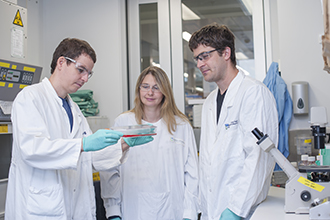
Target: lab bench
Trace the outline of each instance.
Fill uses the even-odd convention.
[[[271,186],[268,195],[265,201],[260,204],[252,216],[250,220],[266,220],[264,219],[271,220],[309,220],[309,215],[307,214],[293,214],[295,213],[289,214],[285,213],[284,209],[285,201],[285,188],[275,187]]]

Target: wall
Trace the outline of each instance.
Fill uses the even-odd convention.
[[[323,70],[322,45],[319,37],[324,33],[322,9],[320,0],[277,0],[277,21],[272,24],[279,25],[272,28],[273,30],[278,28],[278,45],[273,45],[279,55],[274,56],[274,61],[279,62],[281,74],[288,87],[292,98],[292,83],[298,81],[307,81],[309,84],[309,101],[310,107],[317,106],[325,106],[327,109],[328,121],[330,116],[330,85],[330,74]],[[297,129],[310,128],[309,119],[310,121],[310,114],[305,116],[293,115],[290,126],[290,130]]]
[[[74,37],[83,39],[89,42],[96,52],[97,56],[97,61],[93,69],[94,74],[90,80],[81,89],[90,89],[94,91],[93,99],[99,103],[100,115],[107,116],[112,125],[115,117],[127,108],[126,66],[125,13],[125,1],[119,0],[73,0],[69,1],[65,0],[41,0],[42,8],[42,13],[38,21],[42,23],[42,39],[40,42],[42,46],[42,54],[44,71],[42,77],[50,77],[50,64],[54,50],[61,40],[67,37]],[[35,16],[29,13],[29,16]]]

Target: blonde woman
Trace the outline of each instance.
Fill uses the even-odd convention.
[[[141,73],[137,81],[135,91],[135,98],[134,102],[135,106],[132,110],[123,113],[116,118],[114,126],[123,126],[141,124],[151,124],[157,126],[157,134],[152,142],[138,147],[132,148],[128,151],[129,158],[126,163],[111,172],[101,173],[101,191],[106,213],[108,219],[139,220],[168,220],[187,219],[196,220],[198,209],[198,170],[197,166],[198,162],[196,145],[193,130],[188,120],[184,114],[178,110],[174,100],[173,94],[169,80],[165,72],[160,68],[154,66],[150,66]]]

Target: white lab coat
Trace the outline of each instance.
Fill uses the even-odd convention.
[[[25,88],[18,94],[13,104],[12,114],[13,132],[13,141],[12,158],[9,175],[5,214],[5,220],[37,220],[41,219],[62,220],[72,219],[77,220],[96,220],[95,206],[96,208],[92,174],[94,169],[107,169],[120,164],[120,159],[124,160],[120,144],[114,145],[96,153],[86,152],[81,153],[81,137],[91,134],[88,123],[76,104],[69,97],[69,103],[71,107],[73,118],[73,125],[72,132],[70,132],[70,125],[66,111],[62,106],[62,101],[57,95],[49,80],[45,78],[42,82]],[[107,161],[104,157],[104,153],[108,155]],[[92,163],[100,158],[99,163]]]
[[[202,220],[219,220],[220,216],[224,209],[228,208],[238,215],[245,218],[249,213],[250,209],[254,207],[265,199],[269,189],[272,171],[275,163],[271,155],[266,153],[256,144],[257,140],[251,131],[256,127],[266,135],[267,133],[277,147],[278,137],[278,121],[275,101],[273,96],[265,85],[247,76],[240,70],[238,74],[233,80],[227,90],[223,103],[218,124],[216,123],[217,105],[216,101],[218,89],[212,91],[205,101],[202,110],[202,120],[199,165],[200,165],[200,184],[201,202]]]
[[[198,209],[198,167],[197,150],[193,130],[190,124],[176,117],[179,124],[176,131],[171,135],[168,131],[166,124],[162,119],[152,125],[157,126],[157,134],[152,142],[140,146],[136,146],[130,149],[128,161],[112,173],[100,172],[101,182],[101,194],[104,200],[107,216],[120,215],[123,220],[181,220],[185,218],[196,220]],[[119,126],[136,125],[135,115],[132,113],[125,113],[117,117],[114,126]]]

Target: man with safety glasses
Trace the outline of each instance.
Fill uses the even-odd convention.
[[[209,94],[203,105],[199,159],[200,170],[201,220],[232,220],[249,219],[258,204],[266,198],[270,185],[272,171],[275,163],[273,159],[256,144],[256,140],[251,132],[256,126],[267,133],[277,146],[278,134],[278,118],[275,100],[272,94],[264,84],[248,76],[244,70],[236,66],[234,35],[226,26],[214,24],[205,26],[193,34],[189,42],[189,46],[199,69],[207,82],[213,82],[217,83],[217,88]]]
[[[119,165],[126,160],[126,152],[130,146],[146,143],[154,139],[150,136],[142,141],[120,138],[124,135],[120,132],[105,129],[101,129],[92,134],[86,119],[80,110],[77,104],[73,102],[69,95],[82,87],[92,75],[92,70],[96,61],[96,55],[92,47],[85,41],[73,38],[66,38],[58,46],[54,52],[51,64],[51,76],[42,80],[42,82],[26,87],[19,93],[14,101],[12,110],[13,142],[12,158],[9,175],[5,215],[6,220],[30,220],[47,219],[66,220],[70,219],[83,220],[96,220],[95,199],[92,174],[94,170],[107,170]]]

